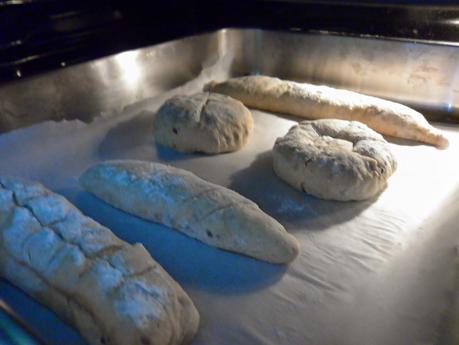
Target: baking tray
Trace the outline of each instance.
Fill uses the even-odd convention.
[[[388,138],[399,163],[398,169],[390,179],[386,190],[375,199],[362,202],[336,202],[321,200],[294,190],[276,177],[271,166],[271,149],[276,137],[284,135],[297,118],[253,110],[255,130],[248,144],[238,152],[212,156],[178,153],[155,144],[151,129],[155,112],[164,100],[176,94],[191,94],[200,90],[208,80],[259,72],[300,80],[305,79],[304,70],[293,71],[291,62],[271,55],[289,53],[289,58],[301,60],[289,46],[280,47],[281,41],[316,40],[326,47],[325,40],[353,40],[354,47],[369,44],[392,44],[404,46],[408,43],[318,35],[304,35],[256,31],[225,30],[115,56],[5,86],[11,97],[2,99],[3,104],[14,104],[21,112],[10,111],[10,128],[21,127],[0,135],[0,173],[20,176],[40,181],[52,190],[65,196],[86,214],[109,228],[127,242],[142,242],[150,253],[184,288],[201,313],[201,325],[193,344],[249,345],[318,344],[357,345],[378,344],[391,345],[452,343],[451,323],[455,293],[459,203],[459,129],[453,123],[435,122],[435,126],[444,130],[451,143],[449,149],[441,151],[429,146]],[[266,212],[280,221],[301,242],[301,254],[290,266],[272,265],[207,246],[159,224],[150,223],[112,208],[82,190],[77,178],[89,165],[102,160],[123,158],[158,161],[189,170],[210,181],[230,188],[255,201]],[[49,311],[6,282],[0,280],[0,297],[13,307],[49,344],[85,345],[78,334]],[[271,57],[261,63],[254,54],[259,49]],[[41,98],[49,100],[40,107],[31,107]],[[276,60],[284,67],[276,69],[267,62]],[[363,91],[363,81],[348,88]],[[263,35],[278,37],[273,41],[263,41]],[[400,92],[397,96],[410,97],[410,92]],[[18,91],[30,88],[28,97]],[[80,108],[65,108],[64,104],[74,104]],[[69,91],[81,90],[71,99]],[[55,109],[51,116],[46,116],[46,109]],[[26,104],[17,103],[18,97],[24,97]],[[456,48],[439,46],[439,51],[452,49]],[[442,103],[437,101],[435,109],[441,109]],[[413,90],[411,102],[417,98]],[[336,81],[334,85],[347,84]]]
[[[5,131],[45,120],[78,119],[89,121],[101,115],[111,116],[120,112],[128,105],[145,101],[206,74],[218,79],[247,74],[266,74],[288,79],[339,87],[402,102],[424,112],[430,119],[444,120],[459,117],[459,46],[438,42],[397,40],[373,37],[354,37],[335,35],[324,32],[313,34],[296,32],[299,28],[292,27],[290,32],[258,30],[225,29],[111,56],[82,64],[69,66],[67,61],[61,61],[62,69],[22,80],[22,70],[16,70],[17,81],[0,85],[0,131]]]

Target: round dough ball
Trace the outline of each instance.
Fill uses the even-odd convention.
[[[157,142],[161,144],[183,152],[201,152],[213,154],[238,150],[245,145],[253,129],[253,120],[251,112],[239,101],[221,94],[204,92],[189,96],[176,96],[166,101],[159,110],[156,116],[154,124],[154,134]]]
[[[332,119],[305,121],[293,126],[285,136],[277,139],[273,149],[273,165],[275,173],[282,179],[295,188],[320,198],[343,201],[368,199],[377,194],[385,188],[387,180],[396,169],[397,164],[388,144],[381,135],[360,122]]]

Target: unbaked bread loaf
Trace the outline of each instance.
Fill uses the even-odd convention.
[[[159,108],[154,121],[154,135],[156,142],[182,152],[201,152],[213,154],[238,150],[245,145],[253,129],[253,121],[251,112],[239,101],[221,94],[204,92],[188,96],[179,95],[168,100]]]
[[[115,207],[148,220],[154,221],[176,229],[191,237],[213,246],[242,254],[273,263],[286,263],[292,261],[299,253],[299,245],[296,239],[285,230],[277,221],[260,210],[256,204],[237,193],[226,188],[208,182],[187,171],[158,163],[125,160],[103,162],[90,167],[79,179],[84,188]]]
[[[198,328],[199,315],[191,300],[176,282],[152,258],[141,244],[131,245],[119,239],[109,230],[82,214],[64,198],[49,191],[40,184],[10,177],[0,177],[0,275],[54,311],[67,322],[76,327],[90,345],[159,345],[184,344],[190,342]]]
[[[273,149],[273,165],[275,173],[282,179],[295,188],[324,199],[338,200],[342,201],[367,199],[373,197],[385,188],[387,179],[396,169],[396,160],[383,137],[360,122],[334,119],[323,119],[325,120],[305,121],[293,126],[285,136],[277,139]]]
[[[440,131],[429,124],[422,114],[408,107],[401,104],[349,91],[304,83],[299,83],[266,76],[246,76],[248,77],[233,78],[220,83],[211,82],[205,86],[205,90],[225,94],[241,101],[247,106],[269,111],[285,113],[310,119],[331,118],[360,121],[374,130],[383,134],[428,143],[444,149],[448,146],[448,140]]]

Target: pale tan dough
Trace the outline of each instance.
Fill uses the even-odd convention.
[[[84,188],[115,207],[148,220],[160,223],[178,230],[191,237],[213,246],[249,256],[272,263],[286,263],[292,261],[299,253],[299,242],[285,230],[283,226],[274,219],[260,210],[256,204],[237,193],[226,188],[208,182],[187,171],[158,163],[139,161],[123,160],[103,162],[90,167],[79,179]]]
[[[189,343],[197,331],[199,320],[199,315],[191,300],[183,290],[149,254],[140,243],[132,245],[117,238],[111,231],[85,216],[64,198],[51,192],[38,183],[10,177],[0,177],[0,275],[54,311],[67,322],[73,325],[91,345],[176,345]]]
[[[227,96],[215,93],[204,92],[195,94],[191,96],[175,96],[165,102],[157,112],[154,122],[154,137],[158,143],[182,152],[201,152],[213,154],[238,150],[244,146],[253,130],[253,120],[251,112],[239,101]]]
[[[220,83],[211,82],[205,86],[205,90],[221,93],[240,100],[247,106],[269,111],[284,113],[311,119],[332,118],[360,121],[376,131],[386,135],[414,140],[434,145],[440,148],[446,148],[449,140],[437,129],[430,125],[421,113],[401,104],[361,94],[355,92],[328,87],[283,80],[276,78],[264,76],[246,76],[248,77],[233,78]]]
[[[396,160],[391,152],[388,144],[381,135],[359,122],[334,119],[323,119],[325,120],[305,121],[293,126],[285,136],[277,139],[273,149],[273,165],[275,173],[282,179],[295,188],[324,199],[338,200],[342,201],[367,199],[373,197],[385,188],[387,180],[396,169]]]

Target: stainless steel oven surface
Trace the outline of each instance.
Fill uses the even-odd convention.
[[[0,158],[0,173],[38,180],[52,190],[65,196],[80,209],[130,243],[141,242],[153,256],[190,295],[201,315],[201,326],[192,344],[246,345],[321,344],[358,345],[457,344],[457,281],[459,223],[459,129],[457,124],[459,101],[459,48],[453,45],[422,41],[389,40],[380,38],[339,36],[328,33],[302,33],[244,29],[224,29],[98,59],[0,86]],[[447,150],[393,138],[387,138],[398,161],[398,169],[389,180],[387,188],[376,198],[361,202],[337,202],[318,199],[292,189],[273,173],[271,151],[276,138],[283,135],[299,118],[252,109],[255,124],[254,133],[246,146],[237,152],[218,155],[182,154],[155,144],[152,128],[155,112],[164,101],[173,95],[198,93],[208,81],[249,74],[260,74],[348,89],[401,102],[422,111],[434,126],[442,130],[451,142]],[[84,192],[78,183],[79,176],[88,166],[102,160],[123,158],[156,161],[186,169],[209,181],[228,187],[256,202],[260,208],[283,224],[301,243],[301,254],[288,266],[272,265],[210,247],[159,224],[150,223],[115,209]],[[49,344],[84,345],[84,340],[54,314],[5,281],[0,279],[0,296]]]
[[[44,343],[17,315],[0,299],[0,344],[5,345],[43,345]]]

